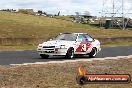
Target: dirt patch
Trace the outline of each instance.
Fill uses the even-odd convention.
[[[0,69],[0,87],[7,88],[105,88],[130,88],[132,87],[132,83],[128,84],[89,84],[81,86],[76,84],[76,78],[75,80],[77,73],[77,68],[82,64],[86,66],[85,68],[87,72],[87,73],[100,74],[108,73],[111,74],[128,74],[132,75],[132,59],[121,59],[119,60],[109,60],[99,61],[81,62],[72,63],[56,64],[37,65],[21,66],[12,66],[14,67],[7,66],[9,67],[1,66]]]

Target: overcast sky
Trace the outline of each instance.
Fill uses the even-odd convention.
[[[61,14],[64,15],[71,14],[75,14],[75,12],[79,12],[83,13],[84,11],[88,11],[93,15],[97,15],[95,16],[99,15],[99,12],[101,12],[103,4],[103,0],[0,0],[0,9],[5,9],[10,8],[14,9],[23,8],[32,8],[36,10],[37,12],[37,10],[41,10],[45,11],[49,13],[54,13],[54,14],[59,12],[60,10],[61,12]],[[130,9],[132,6],[132,0],[124,0],[125,9]],[[105,3],[106,5],[110,10],[111,5],[112,7],[111,0],[104,0],[108,2]],[[118,4],[123,0],[113,0]]]

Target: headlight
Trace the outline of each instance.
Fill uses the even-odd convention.
[[[40,45],[39,43],[38,47],[42,47],[41,43]]]
[[[62,48],[66,48],[66,46],[64,45],[60,45],[61,50]]]

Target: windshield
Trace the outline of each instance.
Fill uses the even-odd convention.
[[[62,40],[71,41],[75,41],[76,39],[76,35],[75,35],[71,33],[66,33],[68,34],[64,33],[66,34],[61,34],[54,38],[52,39],[55,40]]]

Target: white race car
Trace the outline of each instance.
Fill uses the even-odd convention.
[[[101,50],[100,46],[100,42],[96,39],[94,39],[86,33],[60,33],[59,35],[54,38],[49,40],[49,41],[44,42],[41,44],[39,44],[37,50],[39,54],[41,57],[42,58],[48,58],[50,55],[55,56],[65,56],[65,57],[70,59],[74,57],[76,55],[89,55],[90,59],[91,58],[95,57],[97,53]]]

